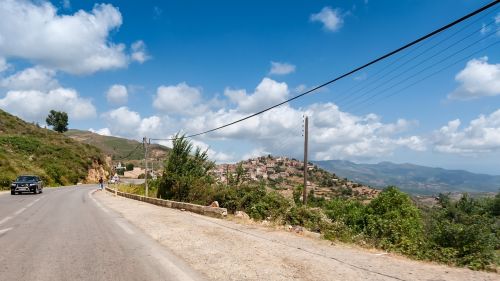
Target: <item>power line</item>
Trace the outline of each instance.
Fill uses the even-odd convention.
[[[386,99],[396,95],[402,91],[407,89],[433,76],[455,65],[476,55],[479,53],[484,51],[500,43],[500,41],[495,41],[495,42],[485,47],[480,49],[469,55],[461,58],[432,73],[426,76],[425,76],[418,80],[388,95],[383,96],[379,99],[372,102],[365,106],[369,106]],[[353,109],[363,104],[359,103],[350,109]],[[370,100],[368,99],[363,102]]]
[[[411,50],[402,56],[396,59],[384,67],[379,71],[361,83],[350,88],[346,92],[341,92],[342,98],[336,101],[337,104],[349,99],[353,94],[361,91],[381,80],[386,76],[401,68],[403,66],[412,61],[443,43],[469,27],[474,24],[488,16],[496,12],[497,8],[496,8],[480,17],[466,25],[440,41],[426,49],[422,52],[400,64],[388,72],[385,72],[393,65],[404,58],[408,56],[431,41],[436,37],[431,38],[429,41],[426,41]],[[378,78],[374,81],[369,84],[365,84],[370,80],[382,74],[385,76]],[[480,30],[486,27],[495,22],[494,20],[487,25],[483,26]],[[464,40],[472,35],[471,33],[462,40]],[[355,91],[354,89],[360,86],[363,86]]]
[[[371,95],[366,99],[362,100],[358,105],[362,103],[372,99],[378,95],[392,89],[397,86],[423,73],[423,72],[433,68],[434,67],[463,52],[466,50],[482,41],[487,39],[492,36],[496,34],[496,31],[480,39],[475,41],[468,45],[455,52],[428,66],[411,75],[410,75],[388,87],[377,92]]]
[[[213,132],[238,123],[262,114],[270,110],[290,102],[335,82],[361,70],[367,67],[385,59],[427,39],[462,22],[494,6],[500,2],[500,0],[496,0],[472,12],[425,35],[392,51],[381,56],[367,63],[345,73],[339,76],[291,98],[255,113],[231,122],[199,133],[183,136],[186,138],[190,138]],[[152,140],[163,140],[168,141],[175,140],[175,138],[170,138],[168,139],[149,139]]]
[[[441,63],[462,52],[476,44],[491,37],[491,36],[496,34],[496,31],[495,31],[477,40],[457,51],[447,56],[436,63],[433,64],[422,69],[415,74],[409,76],[387,88],[381,90],[372,95],[367,99],[371,99],[374,96],[391,89],[399,84],[407,81],[415,76],[420,74],[425,71],[435,66],[440,63]],[[401,75],[396,75],[391,78],[387,81],[370,90],[359,96],[347,102],[344,107],[354,104],[351,102],[358,100],[363,97],[367,95],[371,92],[397,79]],[[456,42],[439,52],[411,67],[404,71],[403,73],[405,73],[412,69],[421,65],[427,61],[433,58],[454,46],[462,40],[458,40],[460,41]],[[470,35],[466,36],[469,37]]]
[[[139,143],[130,153],[125,156],[122,157],[117,159],[114,159],[114,161],[124,160],[125,159],[132,155],[139,147],[143,145],[142,143]]]
[[[350,95],[343,99],[336,102],[338,104],[342,102],[348,102],[343,106],[345,106],[360,97],[365,96],[369,92],[375,90],[399,77],[399,75],[392,75],[392,78],[382,83],[378,83],[378,86],[369,90],[360,96],[356,97],[354,94],[361,92],[366,89],[383,79],[388,75],[393,73],[404,66],[421,56],[432,50],[468,27],[470,24],[459,30],[447,37],[426,49],[408,60],[397,66],[385,74],[384,77],[380,77],[371,83],[366,85],[359,89],[350,93]],[[441,50],[426,59],[415,65],[411,66],[402,72],[407,71],[420,65],[426,61],[437,56],[447,50],[453,47],[469,38],[474,35],[484,27],[473,31],[462,38],[457,40]],[[495,19],[489,23],[485,27],[487,27],[495,23]]]

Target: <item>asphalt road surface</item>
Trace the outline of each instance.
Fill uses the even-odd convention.
[[[5,193],[0,194],[0,280],[133,280],[203,280],[202,276],[193,270],[181,260],[155,241],[127,222],[123,217],[102,205],[91,196],[97,186],[86,185],[44,190],[42,194],[35,195],[29,194],[13,196]]]

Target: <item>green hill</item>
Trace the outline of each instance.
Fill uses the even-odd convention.
[[[89,170],[93,168],[102,171],[105,165],[105,159],[103,154],[100,149],[90,145],[78,142],[64,135],[26,122],[4,111],[0,110],[0,189],[9,187],[10,182],[15,179],[18,174],[36,174],[40,176],[47,185],[67,185],[86,180],[89,174]]]
[[[107,155],[111,155],[113,160],[142,160],[144,157],[144,150],[141,142],[117,137],[100,135],[89,131],[75,130],[69,130],[64,134],[77,141],[92,145],[102,150]],[[149,158],[164,158],[170,149],[164,146],[156,144],[151,144],[149,147]]]

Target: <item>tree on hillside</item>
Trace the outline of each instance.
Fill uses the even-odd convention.
[[[68,129],[68,116],[66,112],[51,110],[47,118],[46,117],[46,122],[48,126],[52,126],[54,131],[56,131],[60,133],[66,132]]]
[[[128,171],[132,171],[134,168],[134,164],[133,163],[130,163],[126,164],[126,170]]]
[[[176,134],[173,141],[173,147],[165,162],[163,174],[160,180],[159,188],[157,196],[166,199],[172,199],[181,201],[200,202],[205,199],[199,197],[207,192],[202,192],[204,188],[209,188],[213,181],[210,171],[215,167],[214,163],[208,160],[207,150],[203,151],[197,147],[192,154],[193,148],[192,143],[183,136]]]

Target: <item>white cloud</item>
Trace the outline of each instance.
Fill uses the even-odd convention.
[[[324,7],[320,12],[316,14],[312,14],[309,19],[314,22],[320,22],[322,23],[324,28],[329,31],[336,31],[340,29],[342,27],[343,23],[343,17],[341,14],[339,9],[333,9],[330,7]]]
[[[234,154],[229,154],[212,149],[209,145],[201,141],[193,139],[190,139],[190,142],[193,144],[194,148],[198,148],[202,151],[207,151],[207,154],[210,160],[214,161],[218,163],[226,163],[235,161],[235,157]]]
[[[64,9],[71,9],[71,4],[70,0],[62,0],[62,5]]]
[[[7,62],[5,58],[4,57],[0,57],[0,73],[1,73],[8,69],[10,66]]]
[[[126,104],[128,99],[128,92],[126,87],[122,85],[116,84],[111,86],[108,90],[106,95],[107,99],[108,102],[115,105],[119,105]]]
[[[146,47],[145,43],[141,40],[134,42],[131,46],[132,51],[131,58],[134,61],[141,63],[141,64],[150,59],[150,57],[147,53],[146,51]]]
[[[421,151],[426,149],[426,141],[420,137],[406,133],[417,123],[403,119],[385,123],[381,121],[381,117],[374,114],[359,116],[343,112],[333,103],[313,104],[303,108],[294,108],[287,104],[255,117],[217,131],[196,138],[196,144],[204,143],[203,148],[208,148],[211,159],[221,162],[233,161],[244,157],[269,154],[301,157],[303,146],[302,125],[303,115],[310,115],[310,151],[311,159],[339,159],[362,160],[384,157],[401,148]],[[198,110],[200,105],[210,103],[203,99],[199,90],[184,83],[174,86],[160,87],[155,102],[167,115],[156,115],[143,118],[138,113],[124,107],[103,114],[107,127],[113,135],[127,136],[138,139],[144,136],[163,138],[168,138],[180,130],[188,134],[196,133],[220,126],[244,117],[255,110],[267,105],[271,98],[273,104],[286,98],[288,87],[286,83],[279,83],[265,77],[253,93],[247,94],[246,90],[226,90],[226,97],[237,106],[233,108],[229,107],[213,109],[207,105],[204,110]],[[242,151],[224,150],[215,151],[206,145],[212,141],[231,142],[242,142],[249,146],[250,155]],[[180,108],[190,108],[192,113],[178,115]]]
[[[45,92],[36,90],[24,91],[8,91],[4,98],[0,99],[0,108],[1,108],[28,121],[32,121],[45,122],[45,119],[51,109],[68,112],[70,123],[72,119],[79,120],[91,118],[96,115],[96,110],[91,101],[80,97],[74,89],[59,88]]]
[[[0,86],[13,90],[37,90],[44,91],[60,87],[58,81],[54,77],[56,73],[52,70],[39,66],[34,67],[25,69],[5,78],[0,81]]]
[[[111,135],[125,137],[135,139],[141,139],[145,136],[149,138],[169,138],[175,131],[172,127],[172,125],[177,123],[168,116],[158,116],[154,115],[143,119],[138,112],[131,110],[127,107],[124,106],[104,113],[101,116],[107,126],[106,127],[109,131]]]
[[[134,111],[129,110],[128,107],[121,107],[105,113],[102,116],[106,122],[107,126],[112,134],[127,137],[134,136],[136,131],[139,127],[141,123],[141,118],[139,113]]]
[[[97,130],[95,130],[92,128],[89,129],[90,132],[105,136],[112,136],[111,132],[110,132],[109,128],[104,128]]]
[[[401,136],[415,123],[401,119],[394,123],[382,123],[379,116],[371,114],[364,116],[356,116],[339,110],[336,105],[329,103],[325,104],[314,104],[303,109],[294,109],[287,105],[274,109],[256,117],[209,134],[210,138],[230,140],[251,140],[253,144],[260,148],[260,152],[265,153],[269,151],[276,155],[301,156],[303,139],[301,135],[302,123],[303,114],[310,116],[310,152],[313,159],[321,160],[330,159],[367,159],[389,155],[398,148],[404,147],[414,150],[421,151],[426,149],[424,141],[419,136]],[[179,124],[189,132],[198,132],[233,121],[245,116],[235,110],[220,110],[215,112],[211,111],[183,122]]]
[[[458,88],[448,95],[448,98],[453,99],[471,99],[483,97],[500,95],[500,64],[489,64],[487,57],[476,59],[472,59],[467,63],[465,68],[456,75],[455,80],[460,84]]]
[[[258,111],[275,104],[286,100],[289,93],[288,87],[286,83],[280,83],[268,78],[264,78],[260,83],[252,94],[247,94],[245,90],[234,90],[227,88],[224,94],[228,97],[230,101],[236,104],[239,112],[248,113]]]
[[[271,61],[271,68],[269,74],[281,75],[285,75],[294,72],[296,68],[296,66],[292,64],[286,63],[277,62]]]
[[[172,114],[190,115],[202,113],[206,109],[205,105],[201,104],[202,101],[201,90],[195,87],[191,87],[184,82],[174,86],[162,86],[158,87],[156,96],[154,98],[153,104],[154,108],[167,113]]]
[[[432,140],[435,150],[446,153],[470,154],[485,153],[496,151],[500,151],[500,109],[487,116],[481,115],[476,119],[472,120],[466,128],[460,130],[461,122],[459,119],[452,120],[445,126],[434,132]]]
[[[117,29],[122,23],[122,17],[120,11],[115,7],[109,4],[96,4],[90,12],[80,10],[71,15],[59,15],[57,9],[49,2],[43,0],[34,2],[26,0],[3,0],[0,6],[0,56],[21,58],[46,67],[61,70],[75,74],[92,73],[96,71],[126,67],[129,59],[124,51],[126,47],[122,44],[115,44],[109,38],[110,31]]]

